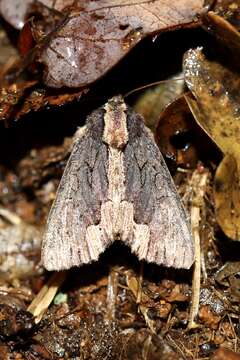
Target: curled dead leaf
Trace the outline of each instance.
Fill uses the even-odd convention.
[[[219,224],[227,236],[234,240],[240,240],[240,190],[239,183],[240,153],[239,149],[240,137],[240,98],[239,93],[240,77],[223,66],[217,63],[208,61],[204,56],[200,48],[194,50],[190,50],[185,54],[184,61],[184,70],[186,82],[189,88],[195,96],[196,100],[187,95],[185,97],[195,118],[198,123],[212,139],[222,151],[225,155],[225,157],[219,166],[215,176],[215,187],[214,191],[216,216]]]
[[[184,96],[181,96],[166,107],[159,116],[155,134],[155,139],[161,151],[167,160],[170,167],[174,167],[175,163],[186,168],[191,168],[195,167],[199,160],[207,157],[209,160],[209,154],[214,154],[215,152],[211,141],[202,130],[195,122]],[[201,146],[204,141],[204,148]]]
[[[143,116],[146,126],[147,126],[154,131],[157,125],[159,116],[161,112],[164,108],[184,92],[184,80],[182,74],[178,74],[170,78],[165,82],[160,83],[156,86],[146,89],[143,93],[137,100],[134,106],[135,111]]]
[[[212,5],[211,10],[216,14],[228,21],[233,25],[239,30],[240,28],[239,18],[240,12],[240,4],[238,0],[232,1],[234,0],[222,0],[220,1],[212,1]]]
[[[200,48],[189,50],[184,57],[184,74],[187,85],[194,95],[196,99],[195,101],[186,95],[186,99],[195,118],[198,123],[207,133],[222,151],[224,153],[230,153],[239,156],[240,130],[240,96],[238,91],[240,84],[240,77],[218,63],[208,61],[203,54]]]
[[[237,51],[237,52],[239,56],[240,46],[240,35],[237,29],[227,20],[212,11],[211,11],[207,13],[202,17],[202,19],[204,28],[215,36],[222,42],[235,52]]]
[[[239,181],[240,177],[238,165],[235,158],[231,155],[226,155],[220,164],[216,172],[214,182],[214,187],[215,209],[217,220],[225,234],[232,239],[236,240],[240,240],[240,186]]]

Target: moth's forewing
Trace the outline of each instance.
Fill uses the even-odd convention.
[[[190,225],[171,176],[165,163],[164,159],[155,143],[152,135],[148,129],[144,126],[143,119],[137,114],[132,112],[128,116],[128,128],[129,138],[128,143],[124,151],[126,175],[126,198],[134,204],[134,219],[137,229],[140,224],[148,226],[148,231],[139,243],[139,231],[134,230],[138,236],[135,235],[129,244],[138,257],[147,261],[177,268],[190,268],[194,260],[194,253],[193,242],[190,229]],[[146,242],[145,246],[142,242]]]
[[[106,145],[102,143],[101,137],[103,130],[103,111],[101,109],[91,114],[87,121],[86,129],[78,135],[73,146],[72,152],[68,161],[57,192],[56,197],[49,215],[43,240],[42,251],[42,260],[46,269],[51,270],[59,270],[68,269],[74,266],[78,266],[98,259],[100,253],[109,245],[107,236],[99,230],[98,225],[101,219],[101,206],[106,200],[108,186],[108,182],[106,170],[108,165],[108,150]]]

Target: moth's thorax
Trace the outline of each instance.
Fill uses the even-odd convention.
[[[114,236],[121,231],[122,220],[119,215],[121,212],[121,203],[125,198],[125,184],[124,165],[123,152],[118,149],[109,147],[109,157],[108,174],[109,182],[108,195],[108,199],[111,203],[112,215],[111,217],[113,230],[112,228]]]
[[[127,119],[126,112],[127,108],[122,98],[118,96],[111,99],[104,107],[105,111],[104,120],[104,124],[103,141],[113,148],[120,149],[124,147],[128,142]]]
[[[104,124],[103,141],[109,145],[108,150],[108,179],[109,183],[108,188],[108,195],[107,208],[106,212],[109,219],[108,223],[111,223],[111,232],[110,236],[116,239],[122,232],[124,219],[126,215],[126,211],[123,211],[123,202],[126,196],[124,162],[124,156],[123,147],[128,143],[127,119],[126,112],[127,108],[122,98],[119,96],[111,99],[104,107],[105,111],[104,120]]]

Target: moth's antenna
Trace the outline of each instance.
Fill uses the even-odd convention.
[[[166,83],[176,81],[180,81],[184,80],[183,76],[182,78],[176,78],[164,80],[161,80],[144,85],[140,87],[134,89],[128,92],[124,95],[123,96],[124,99],[130,95],[138,91],[154,86],[158,85],[162,83]]]

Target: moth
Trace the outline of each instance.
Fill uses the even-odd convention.
[[[45,268],[49,270],[62,270],[96,261],[101,253],[116,240],[120,240],[131,248],[132,252],[140,259],[169,267],[180,268],[190,268],[194,259],[193,243],[188,220],[167,167],[150,131],[146,128],[142,117],[127,106],[121,96],[115,96],[102,107],[96,110],[87,118],[85,127],[78,131],[72,150],[58,189],[57,194],[48,218],[42,246],[42,258]]]

